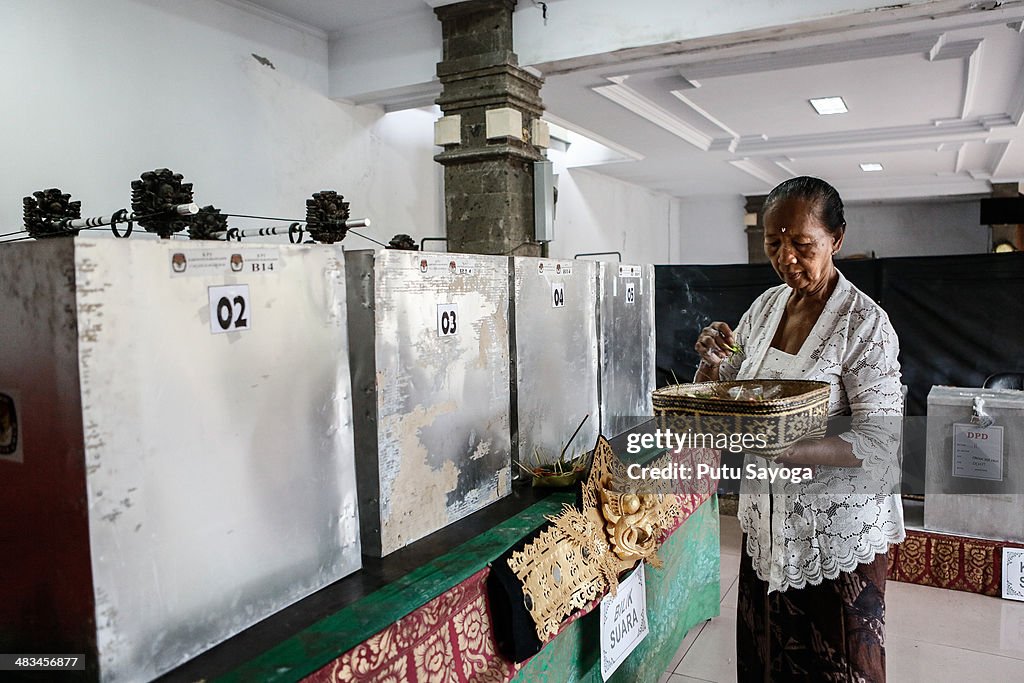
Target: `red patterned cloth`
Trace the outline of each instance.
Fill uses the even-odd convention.
[[[512,664],[497,651],[486,594],[486,580],[489,570],[485,568],[396,622],[304,679],[305,683],[396,683],[415,682],[446,683],[502,683],[510,680],[527,663]],[[682,524],[710,495],[681,495],[682,514],[675,528]],[[595,609],[601,600],[596,600],[564,623],[562,628]]]
[[[1003,547],[1018,547],[1018,544],[907,529],[906,539],[902,544],[890,547],[888,579],[898,581],[977,593],[998,597],[1001,593],[1001,560]]]
[[[398,683],[408,681],[428,681],[439,683],[462,683],[470,681],[484,683],[508,681],[521,666],[511,664],[498,654],[494,640],[486,599],[485,579],[489,570],[485,568],[398,621],[305,679],[309,683],[350,682]]]

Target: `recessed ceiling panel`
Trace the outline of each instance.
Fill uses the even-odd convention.
[[[911,150],[886,152],[882,153],[870,152],[803,158],[797,158],[786,165],[798,174],[815,176],[836,182],[849,178],[867,181],[885,182],[887,178],[906,176],[950,176],[956,174],[957,156],[957,149],[949,149],[941,151],[913,149]],[[861,163],[877,163],[882,165],[883,171],[871,172],[861,171]]]
[[[961,112],[965,83],[964,60],[952,59],[930,62],[922,55],[904,55],[895,57],[801,67],[772,72],[729,76],[703,80],[700,88],[689,91],[689,99],[743,135],[764,135],[771,139],[789,136],[927,124],[937,119],[959,118]],[[849,107],[849,113],[822,116],[816,113],[809,102],[810,98],[841,96]]]

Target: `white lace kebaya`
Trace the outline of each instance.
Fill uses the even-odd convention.
[[[770,347],[792,290],[787,284],[775,287],[762,294],[743,315],[733,335],[743,350],[720,363],[720,379],[801,379],[827,381],[831,385],[829,416],[850,415],[849,430],[838,435],[852,445],[853,454],[863,462],[860,468],[818,467],[811,482],[793,483],[785,480],[743,479],[738,514],[741,527],[747,535],[747,550],[758,577],[768,583],[769,592],[814,585],[851,571],[905,538],[901,501],[897,492],[899,479],[899,422],[902,412],[898,339],[885,312],[840,273],[837,285],[799,352],[793,356]],[[744,470],[749,463],[774,467],[761,458],[747,454]]]

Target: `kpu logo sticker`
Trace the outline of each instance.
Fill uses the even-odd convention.
[[[187,260],[185,254],[180,252],[172,254],[171,266],[174,273],[183,273],[187,267]]]
[[[0,392],[0,460],[6,460],[20,463],[23,461],[20,440],[19,420],[17,410],[17,406],[14,396],[10,393]]]

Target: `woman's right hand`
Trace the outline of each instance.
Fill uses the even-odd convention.
[[[701,331],[694,347],[701,359],[702,364],[717,370],[720,363],[734,352],[733,348],[736,343],[733,332],[726,322],[716,321],[711,323]]]

